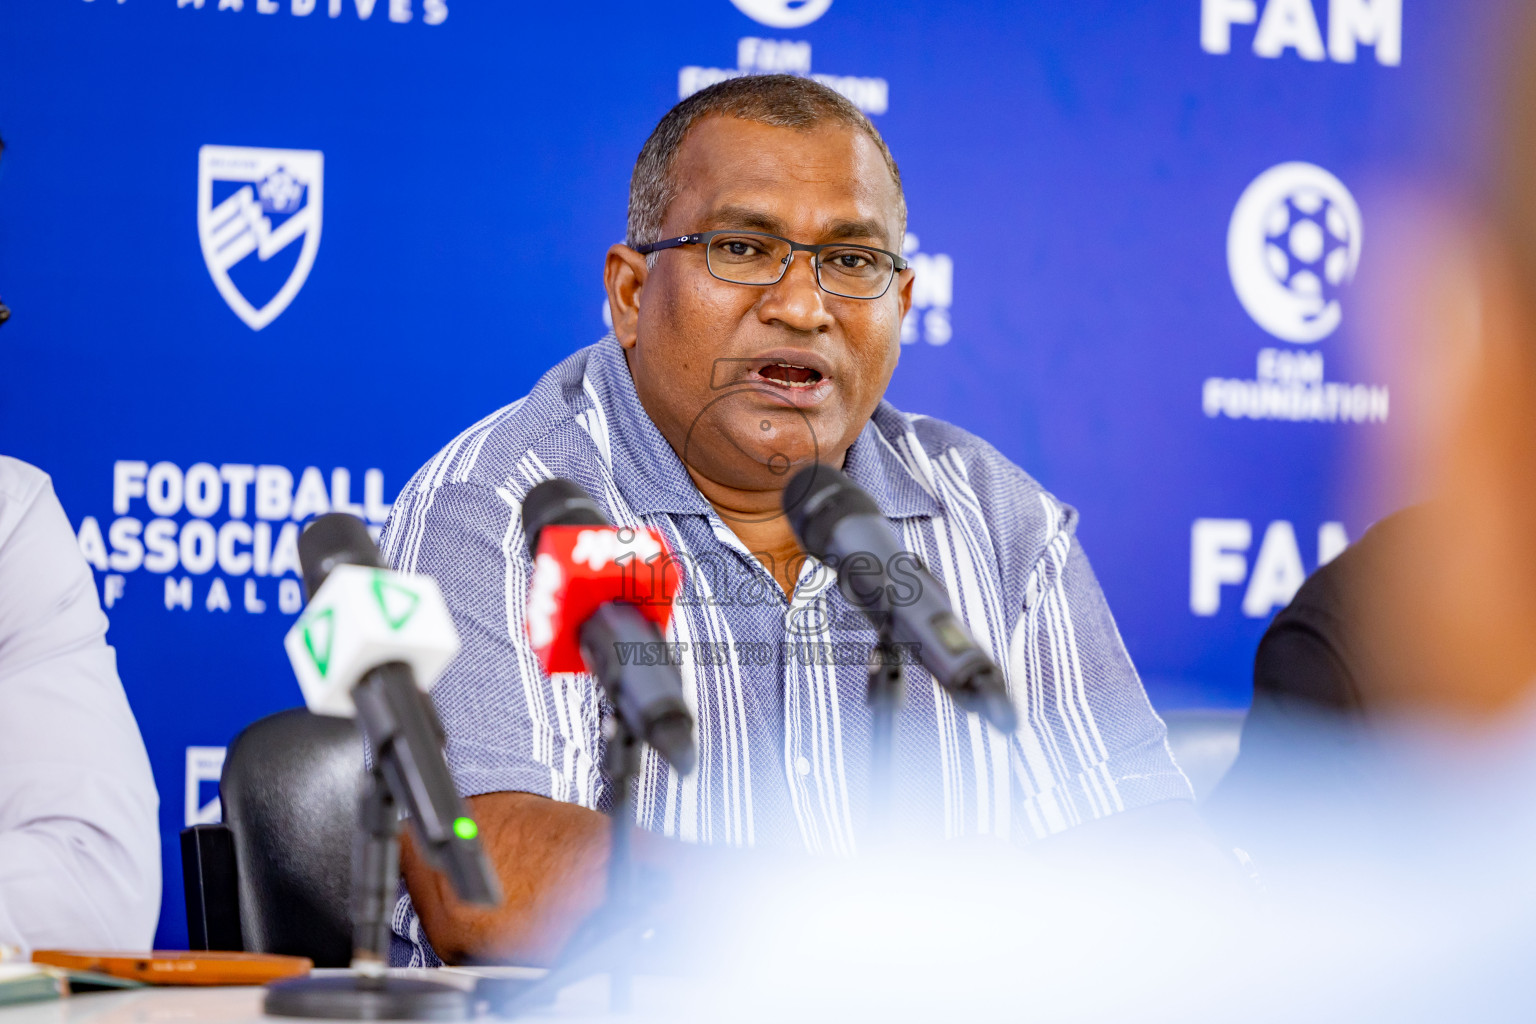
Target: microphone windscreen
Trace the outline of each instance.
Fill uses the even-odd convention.
[[[369,534],[366,525],[357,517],[343,513],[328,513],[315,519],[305,528],[298,541],[299,556],[307,599],[312,598],[336,566],[348,564],[380,568],[387,567],[381,552]]]
[[[805,550],[819,559],[826,559],[832,534],[837,525],[850,515],[880,515],[879,508],[871,497],[840,470],[824,464],[814,463],[794,474],[786,486],[783,499],[784,508],[796,536]]]
[[[579,484],[566,479],[554,478],[540,483],[529,491],[522,504],[522,523],[530,555],[536,554],[540,534],[545,526],[556,525],[590,526],[608,525],[607,518],[590,496]]]

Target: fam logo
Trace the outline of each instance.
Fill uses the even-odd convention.
[[[1267,618],[1277,609],[1289,605],[1308,575],[1294,523],[1282,519],[1268,523],[1251,566],[1247,557],[1255,537],[1255,524],[1247,519],[1205,518],[1194,520],[1191,531],[1190,611],[1196,616],[1211,617],[1222,611],[1224,586],[1242,588],[1241,610],[1248,618]],[[1317,526],[1315,568],[1328,564],[1348,547],[1349,542],[1344,523],[1330,520]]]
[[[1263,58],[1279,58],[1292,49],[1302,60],[1318,62],[1328,59],[1341,63],[1355,63],[1360,45],[1373,46],[1377,63],[1387,66],[1400,65],[1402,52],[1402,0],[1327,0],[1327,46],[1313,0],[1264,0],[1261,16],[1257,0],[1201,0],[1201,46],[1209,54],[1231,53],[1233,25],[1256,25],[1252,42],[1253,54]],[[1320,8],[1324,0],[1315,0]]]
[[[205,262],[217,288],[231,309],[253,330],[261,330],[285,310],[303,286],[314,263],[321,237],[323,154],[317,151],[206,145],[199,149],[198,233]]]
[[[1228,231],[1228,264],[1234,288],[1245,309],[1262,328],[1281,340],[1297,343],[1314,343],[1330,335],[1343,319],[1338,292],[1352,278],[1359,263],[1362,237],[1361,215],[1353,197],[1335,176],[1315,164],[1291,162],[1274,166],[1257,177],[1242,194],[1233,212]]]
[[[777,28],[798,28],[816,21],[830,8],[832,0],[731,0],[734,6],[744,14],[762,24]]]

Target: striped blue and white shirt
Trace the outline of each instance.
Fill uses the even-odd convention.
[[[637,786],[637,825],[684,841],[799,848],[814,854],[852,856],[867,839],[871,716],[866,701],[868,652],[876,637],[819,563],[809,559],[791,600],[710,506],[640,403],[621,348],[611,335],[554,366],[527,396],[480,421],[441,450],[402,490],[383,535],[384,553],[399,570],[429,574],[441,584],[464,645],[431,692],[447,734],[447,760],[462,795],[514,790],[607,810],[609,789],[601,772],[601,696],[590,674],[543,674],[527,640],[525,614],[531,567],[520,522],[521,498],[544,478],[565,477],[582,484],[616,524],[646,524],[664,533],[682,565],[711,567],[685,575],[666,638],[680,645],[682,681],[697,722],[698,767],[682,777],[647,748]],[[910,665],[899,725],[896,797],[904,829],[939,838],[988,836],[1021,844],[1132,807],[1191,796],[1075,535],[1076,515],[988,444],[948,423],[900,412],[883,401],[848,452],[844,469],[874,500],[900,537],[946,588],[956,611],[1004,670],[1021,725],[1008,737],[956,706],[921,667]],[[396,964],[437,965],[406,895],[394,914]]]

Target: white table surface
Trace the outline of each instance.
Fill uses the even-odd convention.
[[[0,1008],[0,1024],[202,1024],[272,1024],[278,1022],[298,1023],[298,1018],[268,1017],[262,1014],[262,987],[170,987],[166,986],[79,994],[62,999],[36,1002]],[[608,1020],[606,979],[597,977],[569,986],[553,1006],[542,1009],[527,1019],[572,1022]],[[646,1020],[647,1005],[659,1010],[670,1005],[678,984],[675,979],[640,978],[635,978],[636,1013],[623,1018],[629,1022]],[[467,989],[473,985],[477,974],[501,972],[475,972],[446,969],[429,973],[431,977],[444,981],[461,980]]]

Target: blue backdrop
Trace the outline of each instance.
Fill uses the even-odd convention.
[[[1373,211],[1403,182],[1455,189],[1477,180],[1485,47],[1503,5],[1424,0],[1061,0],[887,4],[869,0],[678,0],[662,5],[408,0],[10,0],[1,7],[0,293],[16,314],[0,334],[0,450],[47,469],[95,567],[125,682],[161,787],[166,887],[159,944],[185,945],[177,830],[214,808],[219,749],[247,721],[301,700],[279,642],[298,604],[292,543],[298,521],[336,505],[378,518],[408,476],[461,428],[526,391],[549,365],[603,333],[602,255],[623,233],[629,168],[650,128],[681,95],[732,73],[784,70],[823,77],[866,109],[889,141],[906,179],[918,296],[890,398],[979,432],[1083,513],[1082,537],[1153,699],[1162,707],[1247,704],[1252,651],[1268,617],[1308,572],[1383,512],[1353,484],[1347,455],[1402,411],[1360,357],[1351,285],[1371,268]]]

